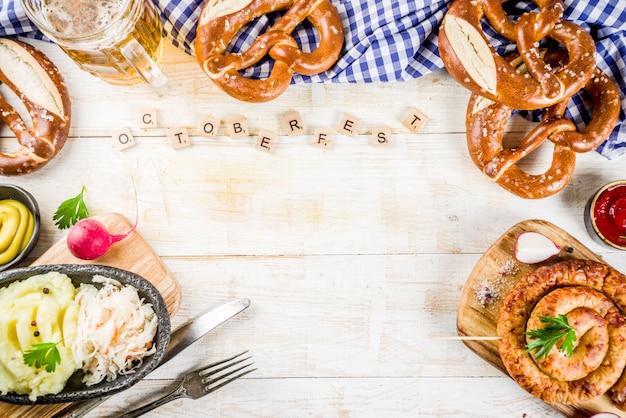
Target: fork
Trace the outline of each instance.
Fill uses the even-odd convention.
[[[185,398],[198,399],[256,370],[256,368],[249,368],[254,364],[250,362],[242,364],[251,358],[251,356],[240,358],[249,351],[244,352],[223,360],[211,364],[201,369],[191,371],[186,373],[178,387],[172,392],[152,402],[125,414],[119,416],[119,418],[131,418],[140,416],[150,411],[171,401],[181,398]]]

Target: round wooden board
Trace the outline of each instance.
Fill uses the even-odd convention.
[[[497,336],[496,324],[503,297],[514,284],[526,274],[540,266],[570,259],[586,259],[605,262],[598,256],[565,231],[546,221],[540,220],[527,220],[517,224],[503,234],[485,253],[474,267],[463,289],[457,316],[457,331],[460,336],[489,337]],[[514,248],[517,237],[524,231],[540,232],[561,247],[560,253],[542,263],[530,265],[518,262],[514,255]],[[625,412],[618,410],[606,394],[588,402],[570,405],[549,404],[567,417],[586,417],[599,412],[612,412],[622,416]],[[500,358],[497,340],[464,340],[465,345],[486,361],[505,374],[507,372]],[[476,292],[485,284],[489,285],[497,292],[498,296],[493,303],[481,304]]]

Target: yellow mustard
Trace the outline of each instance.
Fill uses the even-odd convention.
[[[34,228],[34,217],[31,211],[22,203],[16,200],[10,199],[0,200],[0,265],[8,263],[16,257],[25,248],[33,234]]]

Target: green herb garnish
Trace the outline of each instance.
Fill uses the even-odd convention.
[[[75,224],[78,220],[90,217],[89,216],[89,212],[83,197],[85,190],[85,186],[83,186],[80,193],[76,196],[65,201],[60,204],[53,216],[53,220],[56,221],[55,224],[59,229],[65,229],[70,227]]]
[[[524,333],[531,337],[537,339],[526,345],[526,354],[534,349],[540,348],[535,355],[536,360],[542,357],[548,357],[548,354],[558,341],[563,338],[561,345],[560,350],[564,352],[571,357],[573,353],[573,344],[577,338],[573,327],[569,323],[567,317],[559,313],[557,317],[539,316],[542,322],[548,325],[542,329],[536,329]]]
[[[60,342],[54,343],[43,343],[33,344],[33,349],[27,350],[23,353],[24,364],[38,368],[45,366],[45,370],[50,373],[54,372],[56,368],[56,365],[61,363],[61,358],[57,346]]]

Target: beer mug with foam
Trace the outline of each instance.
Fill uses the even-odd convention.
[[[27,15],[43,34],[62,48],[78,65],[82,69],[112,84],[119,85],[130,85],[145,81],[159,94],[164,94],[167,89],[167,78],[157,64],[162,54],[162,40],[161,25],[158,11],[151,0],[21,0]]]

